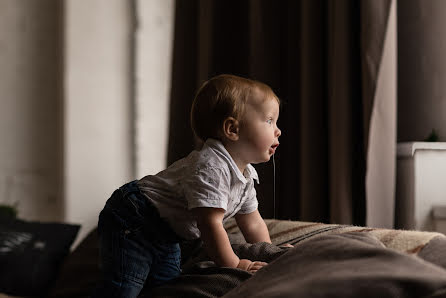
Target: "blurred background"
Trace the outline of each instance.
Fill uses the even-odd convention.
[[[282,101],[279,126],[282,130],[281,145],[276,155],[276,176],[271,162],[256,166],[260,176],[258,191],[261,212],[264,217],[398,228],[398,206],[407,210],[397,199],[397,143],[425,141],[429,136],[440,143],[446,139],[446,60],[443,55],[446,45],[446,1],[438,0],[324,0],[278,1],[254,0],[0,0],[0,204],[16,206],[19,219],[82,223],[81,237],[96,226],[98,214],[113,190],[128,181],[158,172],[196,147],[189,125],[189,108],[196,90],[207,78],[220,73],[230,73],[260,80],[271,86]]]

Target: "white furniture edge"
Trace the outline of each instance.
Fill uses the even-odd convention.
[[[419,150],[446,150],[446,142],[403,142],[397,144],[397,156],[400,157],[412,157],[418,149]]]

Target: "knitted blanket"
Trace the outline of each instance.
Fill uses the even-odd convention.
[[[209,259],[201,248],[199,242],[186,243],[182,247],[183,261],[183,275],[169,283],[152,290],[144,289],[140,297],[328,297],[407,297],[446,297],[444,290],[446,286],[446,237],[440,233],[378,229],[318,223],[278,220],[266,220],[273,244],[262,243],[246,244],[234,221],[229,221],[225,225],[234,250],[241,258],[264,261],[270,264],[254,275],[238,269],[217,267]],[[57,281],[47,297],[56,298],[73,298],[88,297],[93,287],[97,284],[99,277],[98,251],[96,230],[93,230],[67,258],[61,270]],[[292,243],[294,248],[284,249],[277,246],[286,243]]]
[[[446,237],[440,233],[378,229],[316,223],[276,220],[266,220],[273,244],[262,243],[246,244],[234,221],[227,222],[226,227],[235,252],[241,258],[264,261],[270,263],[253,276],[246,272],[232,268],[219,268],[209,261],[203,251],[195,255],[185,264],[182,276],[168,284],[150,291],[145,291],[140,297],[321,297],[423,297],[446,297]],[[288,242],[295,246],[291,249],[284,249],[277,246]]]
[[[411,254],[416,254],[422,250],[431,240],[437,237],[446,237],[443,234],[434,232],[404,230],[373,228],[366,228],[357,226],[317,223],[313,222],[294,221],[265,219],[273,244],[280,245],[287,243],[294,245],[298,244],[322,235],[338,234],[352,232],[357,232],[366,233],[374,236],[383,243],[384,247]],[[244,240],[233,218],[226,223],[225,227],[233,241],[237,243],[244,243]]]

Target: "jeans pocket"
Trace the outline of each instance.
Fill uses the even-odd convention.
[[[129,212],[128,208],[116,209],[105,208],[101,212],[99,216],[98,229],[98,233],[100,234],[113,231],[118,232],[122,236],[126,237],[139,231],[143,229],[143,220],[140,216],[136,216],[134,212]]]
[[[145,224],[146,220],[144,213],[144,203],[140,197],[136,194],[130,194],[124,197],[123,207],[120,211],[124,220],[124,225],[126,233],[138,231],[142,229]]]

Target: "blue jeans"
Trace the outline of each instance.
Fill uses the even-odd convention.
[[[100,243],[103,274],[103,281],[95,290],[92,297],[137,297],[144,286],[153,287],[168,281],[180,275],[181,271],[180,266],[181,251],[179,244],[180,239],[171,229],[167,223],[161,219],[157,210],[139,190],[134,180],[114,192],[99,215],[98,231]]]

